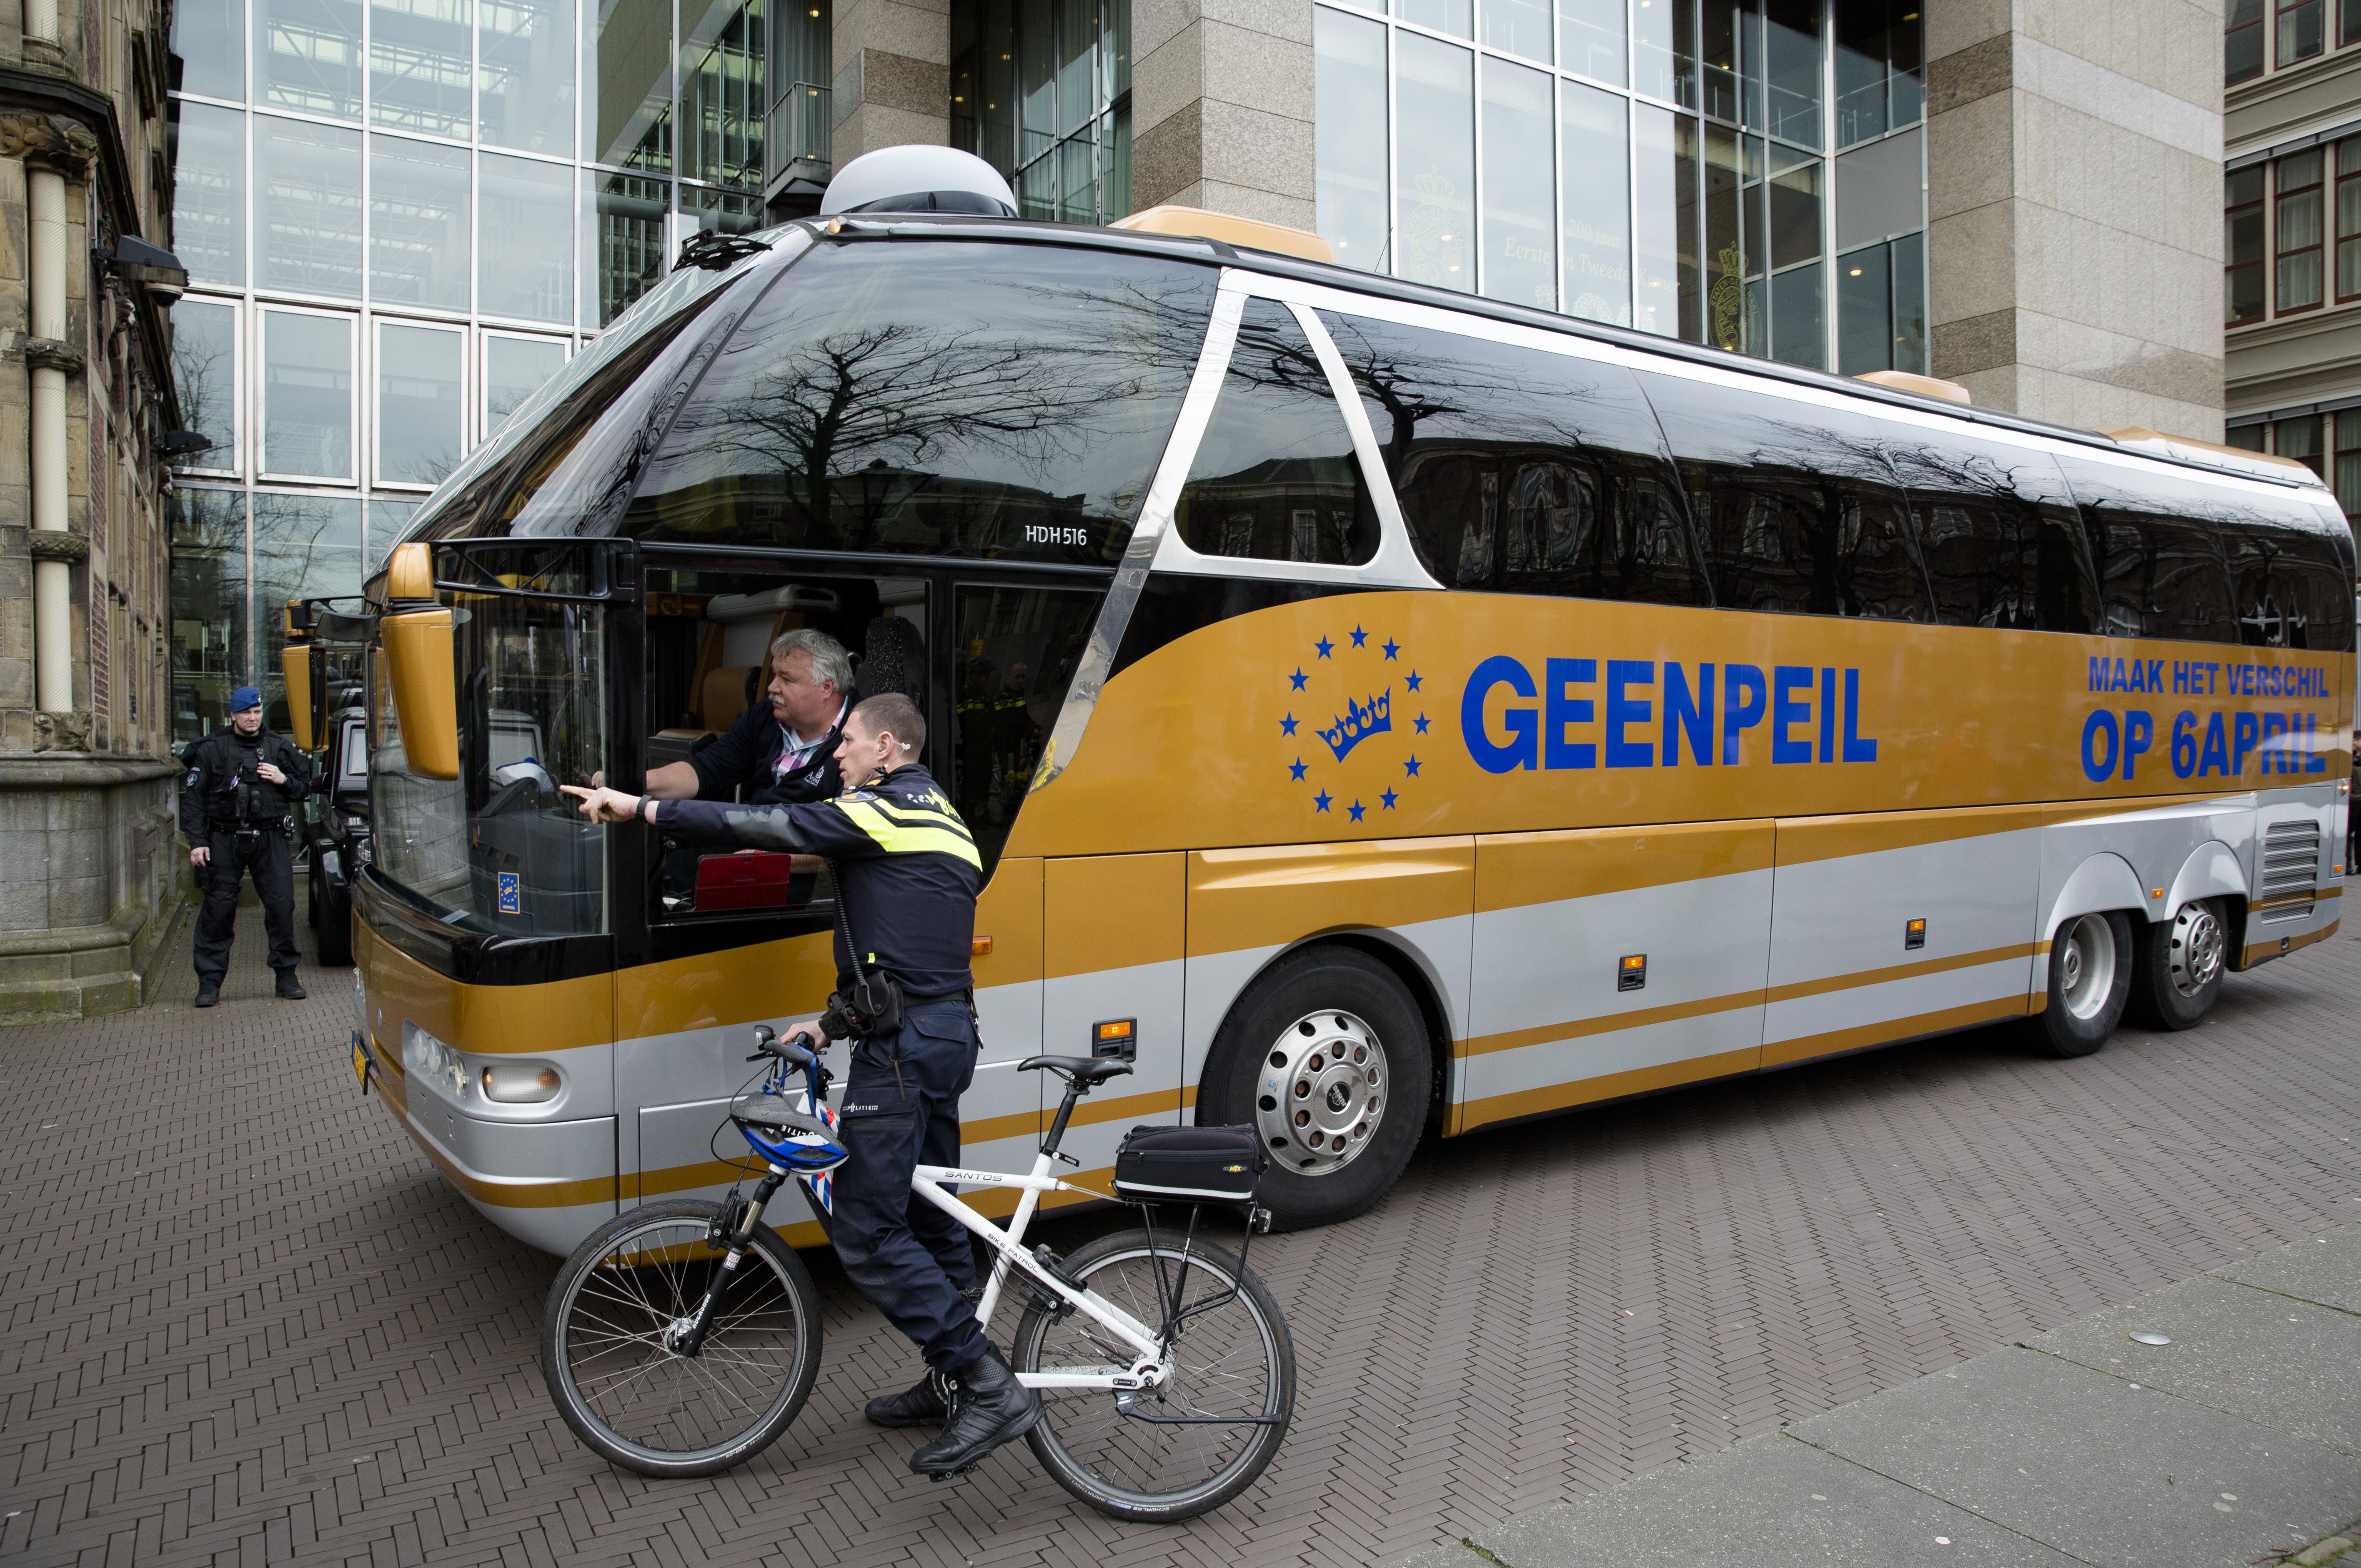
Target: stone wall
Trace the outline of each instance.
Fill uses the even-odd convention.
[[[1170,202],[1310,230],[1315,227],[1313,7],[1309,0],[1134,0],[1133,201],[1135,211]]]
[[[2081,427],[2139,425],[2208,441],[2222,437],[2222,7],[2215,0],[1939,0],[1927,7],[1929,268],[1933,373],[1965,383],[1981,403]]]

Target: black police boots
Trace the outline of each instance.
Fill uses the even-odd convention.
[[[305,1000],[308,993],[297,978],[294,970],[277,971],[276,996],[280,999],[294,1000]]]
[[[219,987],[217,982],[202,981],[193,1004],[199,1008],[209,1008],[217,1004],[219,998]]]
[[[1043,1407],[1037,1393],[1022,1385],[996,1350],[988,1347],[983,1354],[957,1372],[961,1396],[947,1425],[937,1440],[910,1456],[911,1471],[939,1480],[963,1474],[992,1450],[1027,1433],[1039,1420]]]
[[[946,1376],[929,1370],[914,1387],[898,1394],[882,1395],[871,1399],[865,1409],[866,1419],[873,1424],[888,1429],[942,1425],[949,1412],[948,1382]]]

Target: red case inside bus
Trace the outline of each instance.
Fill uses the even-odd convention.
[[[706,856],[697,862],[694,907],[701,911],[726,910],[784,906],[787,902],[793,856],[783,851]]]

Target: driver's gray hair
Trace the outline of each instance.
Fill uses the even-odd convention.
[[[781,658],[796,651],[807,653],[814,680],[831,683],[839,694],[849,694],[852,686],[853,672],[851,657],[842,644],[827,633],[815,629],[800,628],[788,630],[774,640],[769,648],[769,663],[774,668]]]

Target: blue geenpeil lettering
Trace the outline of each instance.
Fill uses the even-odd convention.
[[[1533,699],[1539,693],[1530,671],[1514,658],[1495,654],[1479,663],[1468,681],[1461,706],[1463,739],[1472,758],[1487,772],[1499,773],[1519,768],[1532,769],[1538,766],[1539,714],[1532,708],[1509,707],[1501,719],[1510,738],[1504,744],[1492,741],[1484,725],[1487,697],[1494,687],[1505,685],[1519,697]]]

